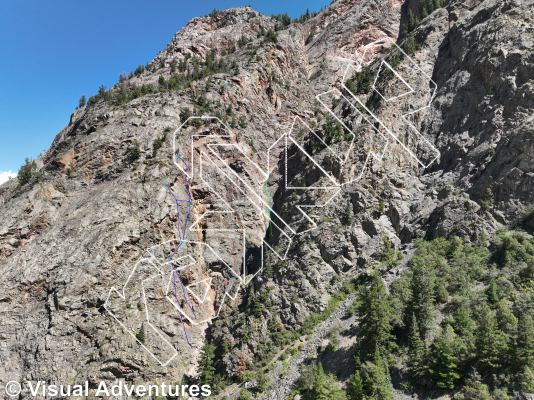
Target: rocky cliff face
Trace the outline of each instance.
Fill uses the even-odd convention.
[[[1,364],[0,381],[25,380],[53,382],[106,381],[180,381],[185,374],[194,376],[197,358],[207,336],[210,342],[230,346],[218,365],[223,374],[234,375],[243,356],[249,363],[261,362],[268,324],[276,320],[290,332],[297,330],[311,313],[323,310],[338,287],[335,276],[349,277],[378,262],[385,237],[408,256],[415,237],[456,235],[472,240],[513,221],[532,200],[534,83],[533,40],[533,0],[449,0],[420,23],[406,38],[401,38],[407,9],[419,7],[410,1],[339,0],[304,24],[294,23],[278,31],[279,22],[245,7],[191,20],[143,72],[114,87],[96,104],[76,110],[49,149],[36,160],[33,180],[19,188],[14,180],[1,186],[0,255]],[[198,324],[186,322],[186,339],[178,311],[166,299],[159,282],[144,287],[146,303],[137,289],[154,267],[137,262],[152,257],[163,265],[180,241],[177,226],[187,213],[168,192],[183,200],[191,193],[191,221],[218,210],[224,216],[207,221],[205,229],[232,225],[232,215],[223,214],[225,204],[217,193],[229,193],[233,186],[214,172],[206,180],[195,176],[186,181],[174,157],[210,149],[193,135],[227,135],[222,104],[241,152],[271,174],[265,187],[273,212],[298,227],[306,224],[295,205],[325,203],[325,192],[287,187],[312,187],[327,178],[294,145],[286,150],[278,138],[299,124],[303,132],[301,142],[342,190],[333,200],[309,214],[317,228],[296,237],[282,262],[271,253],[258,254],[263,238],[274,249],[282,246],[282,233],[268,234],[269,222],[261,212],[251,212],[244,196],[230,197],[237,217],[247,228],[246,260],[234,264],[248,276],[260,272],[252,282],[219,307],[217,295],[232,276],[204,247],[190,245],[199,265],[182,271],[185,284],[211,278],[207,293],[212,301],[195,303],[195,309],[208,318],[218,313],[219,318]],[[355,65],[365,46],[381,38],[392,38],[365,54],[364,67],[377,76],[384,60],[391,65],[399,54],[395,41],[409,54],[395,65],[404,78],[421,90],[404,97],[401,84],[385,76],[376,81],[392,99],[382,100],[370,90],[353,97],[343,91],[347,66]],[[212,246],[230,266],[235,243],[220,231],[189,231],[186,238]],[[385,144],[372,141],[387,129],[394,133],[381,159],[364,164],[370,147],[379,148]],[[146,314],[157,316],[154,330],[146,329],[148,352],[127,333],[139,333]],[[349,139],[331,139],[331,147],[318,146],[309,128],[325,139],[335,131],[343,136],[356,131],[353,150],[347,152]],[[269,398],[285,399],[295,378],[293,373],[275,383]],[[104,307],[112,286],[127,288],[125,301],[115,295],[114,319]],[[251,318],[246,311],[259,298],[270,306]],[[219,64],[208,78],[200,72],[210,56]],[[436,148],[439,157],[424,169],[418,160],[431,161],[426,143]],[[181,125],[191,116],[209,116],[220,118]],[[176,349],[176,356],[164,367],[149,354],[162,360]],[[261,175],[250,175],[248,181],[263,185]],[[398,269],[383,273],[387,282],[393,280]],[[237,171],[245,165],[242,160],[229,165]],[[159,89],[131,94],[143,86]],[[127,101],[115,101],[120,93],[130,96]],[[262,257],[270,272],[259,270]],[[349,154],[342,163],[333,154]],[[408,122],[399,117],[413,111]],[[220,144],[233,144],[229,135]],[[235,154],[221,152],[227,161]]]

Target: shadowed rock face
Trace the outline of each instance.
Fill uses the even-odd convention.
[[[112,382],[121,377],[129,381],[180,381],[184,373],[194,376],[198,354],[207,334],[213,343],[227,342],[233,350],[222,358],[221,371],[234,375],[241,351],[250,362],[258,352],[270,315],[276,313],[287,330],[296,330],[309,314],[324,309],[336,285],[329,282],[336,275],[350,276],[378,260],[385,237],[409,253],[412,240],[430,234],[437,236],[459,235],[470,240],[495,231],[501,223],[510,223],[533,198],[533,132],[534,84],[532,0],[447,1],[409,34],[424,45],[409,57],[429,76],[420,85],[430,87],[430,76],[438,87],[432,105],[411,122],[440,151],[440,158],[424,170],[394,141],[383,162],[373,162],[360,181],[347,185],[329,205],[311,213],[318,228],[296,238],[284,263],[277,263],[271,276],[260,274],[247,289],[221,307],[220,317],[211,324],[185,325],[192,348],[187,344],[178,313],[155,286],[149,295],[150,311],[178,354],[168,366],[161,368],[103,308],[111,286],[121,287],[148,248],[177,238],[176,203],[163,183],[167,183],[177,198],[189,197],[183,174],[173,164],[175,154],[187,154],[192,135],[224,133],[221,123],[191,125],[173,134],[185,121],[185,108],[193,115],[216,115],[224,101],[233,108],[235,129],[243,153],[263,168],[267,165],[267,150],[299,118],[322,133],[329,113],[319,105],[314,96],[340,86],[347,66],[362,47],[384,36],[397,40],[408,8],[417,9],[415,2],[349,0],[336,2],[305,24],[293,24],[278,32],[276,44],[256,35],[274,29],[276,21],[247,7],[225,10],[216,15],[192,19],[150,63],[151,69],[109,90],[110,94],[147,85],[157,86],[161,75],[169,82],[173,67],[186,59],[191,73],[193,56],[205,60],[211,50],[227,66],[226,70],[192,82],[189,87],[146,94],[118,106],[102,101],[74,112],[68,125],[58,134],[50,148],[35,161],[41,180],[17,188],[15,179],[0,187],[4,203],[0,205],[0,339],[0,381],[24,380]],[[273,201],[272,208],[289,220],[301,223],[295,204],[320,202],[323,193],[284,189],[283,145],[272,149],[267,190]],[[361,98],[369,108],[416,149],[421,147],[412,130],[399,123],[399,115],[423,106],[430,100],[430,91],[419,95],[381,103],[370,93]],[[328,167],[336,182],[347,182],[364,164],[367,138],[363,133],[347,163],[339,164],[325,148],[313,152],[318,164]],[[258,247],[266,233],[268,225],[262,216],[250,213],[243,198],[235,198],[237,212],[254,239],[249,242],[248,272],[259,269]],[[250,296],[269,286],[268,299],[272,307],[257,318],[248,343],[242,345],[236,338],[242,334],[241,312]],[[195,177],[190,182],[193,198],[191,219],[196,220],[208,210],[219,210],[219,199]],[[323,178],[293,147],[288,152],[292,182],[312,186]],[[198,267],[183,274],[184,281],[226,276],[215,261],[200,250]],[[231,243],[220,233],[191,232],[189,237],[229,254]],[[131,321],[130,330],[139,331],[145,309],[127,301],[117,306]],[[331,107],[334,114],[353,130],[361,122],[345,101]],[[380,63],[372,60],[392,46],[376,47],[368,58],[370,71],[377,71]],[[288,376],[273,395],[282,400],[296,377]],[[209,184],[223,192],[228,184],[214,177]],[[199,305],[207,315],[215,311],[215,304]],[[222,284],[214,282],[209,293],[214,299]],[[131,156],[134,144],[139,143],[140,159]],[[154,153],[154,139],[161,138],[164,145]],[[488,212],[480,208],[482,199],[491,204]],[[247,45],[237,45],[241,35],[250,40]],[[195,150],[205,149],[205,144],[194,143]],[[260,178],[250,174],[251,183]],[[224,83],[229,83],[224,100]]]

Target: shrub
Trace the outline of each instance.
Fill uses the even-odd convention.
[[[158,150],[163,146],[163,140],[159,137],[155,139],[153,143],[153,149],[152,156],[154,159],[157,155]]]
[[[129,148],[128,151],[127,161],[131,164],[138,160],[141,156],[140,146],[138,142],[136,141],[135,140]]]
[[[310,334],[313,332],[313,328],[319,323],[324,321],[330,317],[340,303],[338,299],[334,297],[331,297],[327,306],[322,313],[313,313],[305,319],[300,329],[300,334]]]
[[[238,44],[239,47],[241,47],[245,46],[248,42],[247,38],[245,36],[241,36],[238,40],[237,44]]]
[[[278,35],[275,30],[268,30],[266,34],[266,41],[269,42],[277,43],[278,41]]]
[[[185,108],[181,110],[180,115],[180,119],[182,122],[182,123],[184,122],[191,117],[191,114],[189,109],[187,108]]]
[[[220,12],[220,11],[215,8],[214,8],[212,12],[207,15],[211,17],[212,17],[212,18],[217,16]]]
[[[249,400],[253,399],[253,397],[251,393],[247,390],[244,388],[242,388],[238,400]]]
[[[336,350],[339,345],[340,341],[339,338],[339,334],[342,327],[340,323],[338,323],[331,328],[329,335],[329,343],[327,347],[325,348],[325,352],[332,352]]]
[[[355,300],[348,308],[347,311],[348,316],[351,317],[355,315],[357,310],[357,304]]]
[[[239,125],[241,128],[245,128],[249,125],[246,122],[244,117],[242,116],[240,117],[239,118]]]
[[[381,199],[380,198],[378,206],[376,207],[377,211],[379,211],[381,213],[383,212],[385,207],[384,204],[383,200]]]
[[[317,364],[314,360],[311,363],[304,367],[303,371],[299,377],[296,382],[300,388],[306,391],[312,390],[317,370]]]

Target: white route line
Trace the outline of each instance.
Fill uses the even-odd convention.
[[[209,292],[209,291],[213,278],[211,277],[205,279],[189,285],[185,288],[199,301],[199,303],[203,304]],[[208,281],[206,289],[204,295],[202,299],[199,298],[196,293],[192,291],[191,287],[199,285],[201,283],[205,282]]]
[[[267,170],[265,171],[247,156],[236,143],[217,143],[218,140],[235,138],[231,130],[219,118],[212,116],[190,117],[173,132],[173,152],[177,154],[176,136],[189,121],[195,119],[214,120],[220,123],[228,133],[227,135],[191,135],[189,167],[187,171],[174,156],[172,161],[188,179],[194,179],[196,168],[200,176],[200,181],[228,207],[230,211],[206,211],[189,227],[189,231],[198,231],[243,232],[243,276],[238,275],[207,243],[183,240],[182,245],[187,243],[204,246],[234,274],[239,284],[225,290],[216,314],[201,321],[193,320],[169,294],[173,272],[171,271],[164,294],[167,300],[193,325],[204,323],[218,316],[227,296],[234,301],[242,285],[246,285],[263,270],[264,246],[268,248],[284,261],[293,242],[292,236],[302,234],[316,228],[316,224],[303,209],[324,207],[330,203],[346,185],[361,179],[372,156],[380,162],[387,152],[390,140],[376,127],[375,123],[399,144],[425,169],[440,156],[439,151],[424,137],[408,119],[410,115],[417,113],[429,107],[435,96],[437,87],[430,77],[388,36],[377,40],[365,46],[361,55],[357,52],[357,65],[349,64],[342,79],[342,86],[368,115],[364,114],[353,102],[336,88],[317,95],[317,99],[352,136],[347,154],[343,158],[303,121],[300,117],[296,116],[288,132],[282,134],[267,150]],[[434,87],[428,105],[400,116],[416,133],[437,155],[426,165],[409,149],[395,135],[382,121],[367,108],[359,98],[346,87],[345,83],[349,76],[349,69],[361,71],[367,51],[389,40],[412,63],[414,68],[424,75]],[[153,263],[160,264],[154,250],[179,239],[173,239],[148,248],[147,253],[154,259],[143,258],[135,265],[122,290],[122,294],[112,286],[104,305],[106,309],[132,337],[164,367],[179,353],[150,322],[144,283],[158,277],[163,277],[164,272]],[[263,197],[261,181],[257,188],[252,187],[232,168],[220,167],[214,160],[227,164],[215,148],[233,147],[258,171],[265,181],[269,178],[271,152],[279,144],[280,140],[284,140],[285,156],[285,188],[292,190],[335,190],[323,204],[308,205],[300,204],[294,205],[313,227],[297,232],[272,209]],[[280,233],[278,244],[288,241],[282,256],[263,237],[261,247],[261,268],[247,280],[245,265],[246,247],[246,229],[202,229],[199,224],[210,214],[217,213],[232,214],[236,212],[221,195],[203,177],[203,164],[209,165],[221,175],[229,180],[242,195],[265,217],[270,218],[270,222]],[[344,98],[385,142],[380,151],[369,150],[360,173],[355,179],[340,183],[321,166],[301,145],[294,137],[297,122],[307,128],[342,165],[347,161],[353,149],[356,135],[320,98],[330,94]],[[142,281],[142,287],[147,323],[160,336],[164,343],[173,348],[173,355],[164,363],[149,350],[112,312],[107,306],[112,292],[116,292],[121,300],[126,301],[125,290],[131,277],[140,263],[146,261],[160,272]],[[327,177],[332,186],[293,187],[288,185],[287,175],[289,140]],[[372,86],[381,98],[387,102],[417,92],[390,64],[382,60]],[[375,87],[383,65],[390,69],[399,80],[410,90],[406,93],[387,99]],[[201,304],[210,299],[209,291],[214,277],[210,277],[190,284],[186,288]],[[198,168],[195,162],[195,142],[204,138],[214,139],[204,144],[214,158],[199,148],[198,157]],[[188,253],[174,261],[177,265],[180,260],[189,258],[191,262],[184,266],[175,269],[180,270],[194,266],[198,262]],[[191,288],[203,283],[208,287],[201,299]],[[283,226],[284,230],[272,219],[271,215],[275,216]]]
[[[157,278],[162,276],[162,272],[151,260],[144,258],[137,262],[131,272],[122,290],[122,294],[114,287],[111,288],[104,304],[105,308],[110,314],[122,327],[128,333],[162,366],[166,366],[171,361],[175,358],[178,352],[170,342],[166,340],[156,327],[151,324],[149,319],[148,308],[145,291],[144,282]],[[165,362],[163,362],[146,346],[121,322],[109,308],[108,304],[113,291],[117,294],[121,300],[126,301],[125,289],[127,286],[130,279],[136,270],[139,264],[146,261],[151,264],[156,269],[159,271],[159,275],[154,275],[142,281],[143,300],[144,300],[146,315],[146,319],[148,324],[169,347],[172,348],[174,354]]]
[[[372,86],[372,89],[374,89],[384,101],[388,102],[399,98],[415,92],[415,90],[396,72],[391,65],[384,60],[383,60],[380,65]],[[381,69],[382,69],[382,65],[386,65],[394,74],[398,78],[408,87],[409,91],[397,96],[387,99],[386,99],[376,87],[376,83],[380,75]]]

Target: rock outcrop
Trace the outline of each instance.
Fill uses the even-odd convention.
[[[414,239],[430,235],[444,237],[454,234],[469,240],[494,233],[502,224],[510,224],[534,199],[534,59],[534,0],[447,0],[404,38],[407,8],[417,9],[414,1],[339,0],[305,23],[293,23],[279,31],[280,23],[247,7],[230,9],[191,20],[154,59],[144,71],[109,90],[106,98],[74,112],[69,123],[35,162],[34,179],[19,188],[15,179],[0,186],[0,274],[1,349],[0,381],[23,380],[54,382],[89,381],[94,389],[99,381],[179,382],[184,375],[195,375],[197,359],[206,337],[214,343],[228,343],[230,349],[217,367],[229,375],[235,374],[242,353],[251,364],[264,349],[268,321],[275,315],[287,330],[294,333],[308,316],[324,309],[338,285],[336,276],[349,277],[378,262],[386,238],[409,259]],[[272,272],[260,275],[232,301],[225,302],[213,323],[186,326],[190,347],[184,336],[179,315],[156,289],[148,296],[159,325],[178,354],[168,366],[160,366],[103,308],[111,287],[123,285],[147,249],[177,238],[176,204],[164,183],[180,198],[188,197],[188,186],[173,161],[177,154],[187,154],[192,135],[221,133],[226,128],[219,123],[202,122],[173,133],[191,116],[214,115],[224,121],[223,103],[245,154],[261,166],[271,165],[267,188],[274,210],[289,220],[303,225],[296,204],[321,202],[324,192],[285,189],[284,148],[279,142],[268,155],[268,150],[299,118],[325,137],[331,112],[321,107],[315,96],[334,89],[341,90],[346,68],[364,46],[386,36],[406,50],[407,43],[418,44],[402,62],[411,62],[418,67],[405,73],[427,89],[416,96],[385,102],[368,92],[360,98],[401,140],[392,140],[385,159],[368,164],[361,179],[345,186],[334,200],[309,214],[318,227],[296,238],[284,263],[271,258]],[[315,160],[340,184],[353,178],[364,166],[368,133],[362,133],[348,162],[340,163],[323,147],[312,151]],[[268,223],[241,202],[235,206],[238,217],[246,220],[255,239],[250,241],[247,272],[257,272],[261,258],[257,251],[263,237],[275,247],[280,239],[268,235]],[[432,99],[432,80],[437,88],[430,106],[413,117],[412,124],[439,153],[439,158],[425,169],[410,157],[401,143],[425,158],[422,140],[399,116],[422,107]],[[288,161],[294,167],[290,182],[308,187],[318,183],[323,176],[292,147],[287,152]],[[196,221],[208,210],[217,210],[219,200],[197,177],[190,180],[193,199],[191,218]],[[239,311],[265,291],[271,309],[260,312],[245,344],[241,339],[248,317]],[[230,276],[203,253],[197,270],[184,274],[184,281]],[[347,127],[359,127],[362,119],[345,100],[329,102],[328,107]],[[296,376],[294,370],[285,379],[272,372],[275,389],[262,398],[285,399]],[[378,71],[382,57],[394,57],[395,46],[387,43],[366,55],[369,71]],[[218,233],[194,237],[230,255],[232,244]],[[144,307],[124,302],[122,309],[141,324]],[[208,77],[201,74],[206,59],[213,56],[220,67]],[[323,337],[316,332],[305,349],[311,352]],[[213,177],[213,191],[224,191],[228,184]],[[193,77],[171,86],[177,73]],[[167,89],[130,94],[143,86]],[[394,279],[399,270],[384,271],[386,282]],[[110,101],[123,92],[130,96],[127,102]],[[213,298],[223,285],[215,282],[210,289]],[[204,311],[215,313],[217,308],[211,303]],[[340,153],[347,144],[342,140],[336,146]],[[302,140],[310,142],[311,134],[306,131]]]

